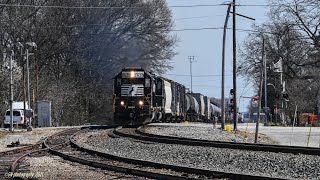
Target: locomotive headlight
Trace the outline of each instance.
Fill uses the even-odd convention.
[[[139,103],[140,107],[141,106],[143,105],[143,101],[140,100]]]
[[[135,77],[135,71],[131,71],[130,73],[130,77],[133,78]]]
[[[124,102],[124,101],[121,101],[120,103],[123,107],[125,103]]]

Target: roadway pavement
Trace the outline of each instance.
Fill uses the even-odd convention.
[[[309,135],[309,131],[310,135],[308,147],[319,147],[320,143],[320,127],[311,127],[311,131],[310,133],[310,127],[293,127],[295,128],[289,127],[267,126],[263,126],[263,124],[259,124],[259,132],[268,136],[279,143],[281,145],[302,146],[307,146],[308,139]],[[256,123],[248,123],[248,126],[247,131],[250,132],[255,132],[256,127]],[[238,130],[245,131],[246,129],[247,124],[245,123],[239,123],[238,126]]]

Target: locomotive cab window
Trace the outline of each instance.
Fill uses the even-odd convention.
[[[117,78],[117,86],[120,86],[121,84],[121,78]]]
[[[145,81],[145,87],[150,87],[150,78],[146,78]]]
[[[122,80],[122,84],[143,84],[144,83],[144,79],[140,78],[141,79],[135,79],[123,78]]]
[[[159,78],[157,81],[156,88],[156,94],[158,95],[162,95],[162,82]]]

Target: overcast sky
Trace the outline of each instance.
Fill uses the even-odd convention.
[[[175,26],[174,29],[179,31],[173,31],[172,33],[178,36],[179,41],[176,48],[177,53],[172,64],[174,67],[172,71],[167,72],[166,77],[173,80],[181,83],[190,88],[191,84],[190,75],[190,64],[187,56],[194,56],[195,61],[192,65],[193,81],[192,85],[193,92],[198,92],[211,97],[221,98],[221,71],[222,45],[223,27],[226,15],[227,6],[221,4],[228,1],[220,0],[167,0],[168,4],[171,8]],[[268,6],[238,6],[235,12],[257,19],[254,21],[237,16],[236,21],[236,25],[237,29],[246,29],[251,30],[253,24],[260,24],[267,20]],[[228,30],[226,44],[225,91],[225,97],[229,97],[229,92],[233,85],[232,76],[232,30]],[[242,77],[237,77],[237,86],[238,106],[241,112],[245,111],[250,100],[241,98],[239,106],[239,96],[254,96],[254,92],[253,83],[244,81]],[[249,33],[237,30],[237,58],[239,61],[239,49]],[[242,5],[267,5],[266,0],[236,0],[236,3]],[[216,5],[219,6],[195,7],[172,7],[182,5]],[[219,29],[201,30],[183,30],[186,29],[197,29],[200,28],[217,28]],[[228,27],[232,28],[232,14],[229,19]]]

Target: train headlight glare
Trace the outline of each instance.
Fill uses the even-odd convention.
[[[139,105],[142,106],[143,105],[143,101],[139,101]]]
[[[130,77],[133,78],[135,77],[135,72],[133,71],[130,72]]]
[[[124,101],[121,101],[120,103],[123,107],[124,105]]]

